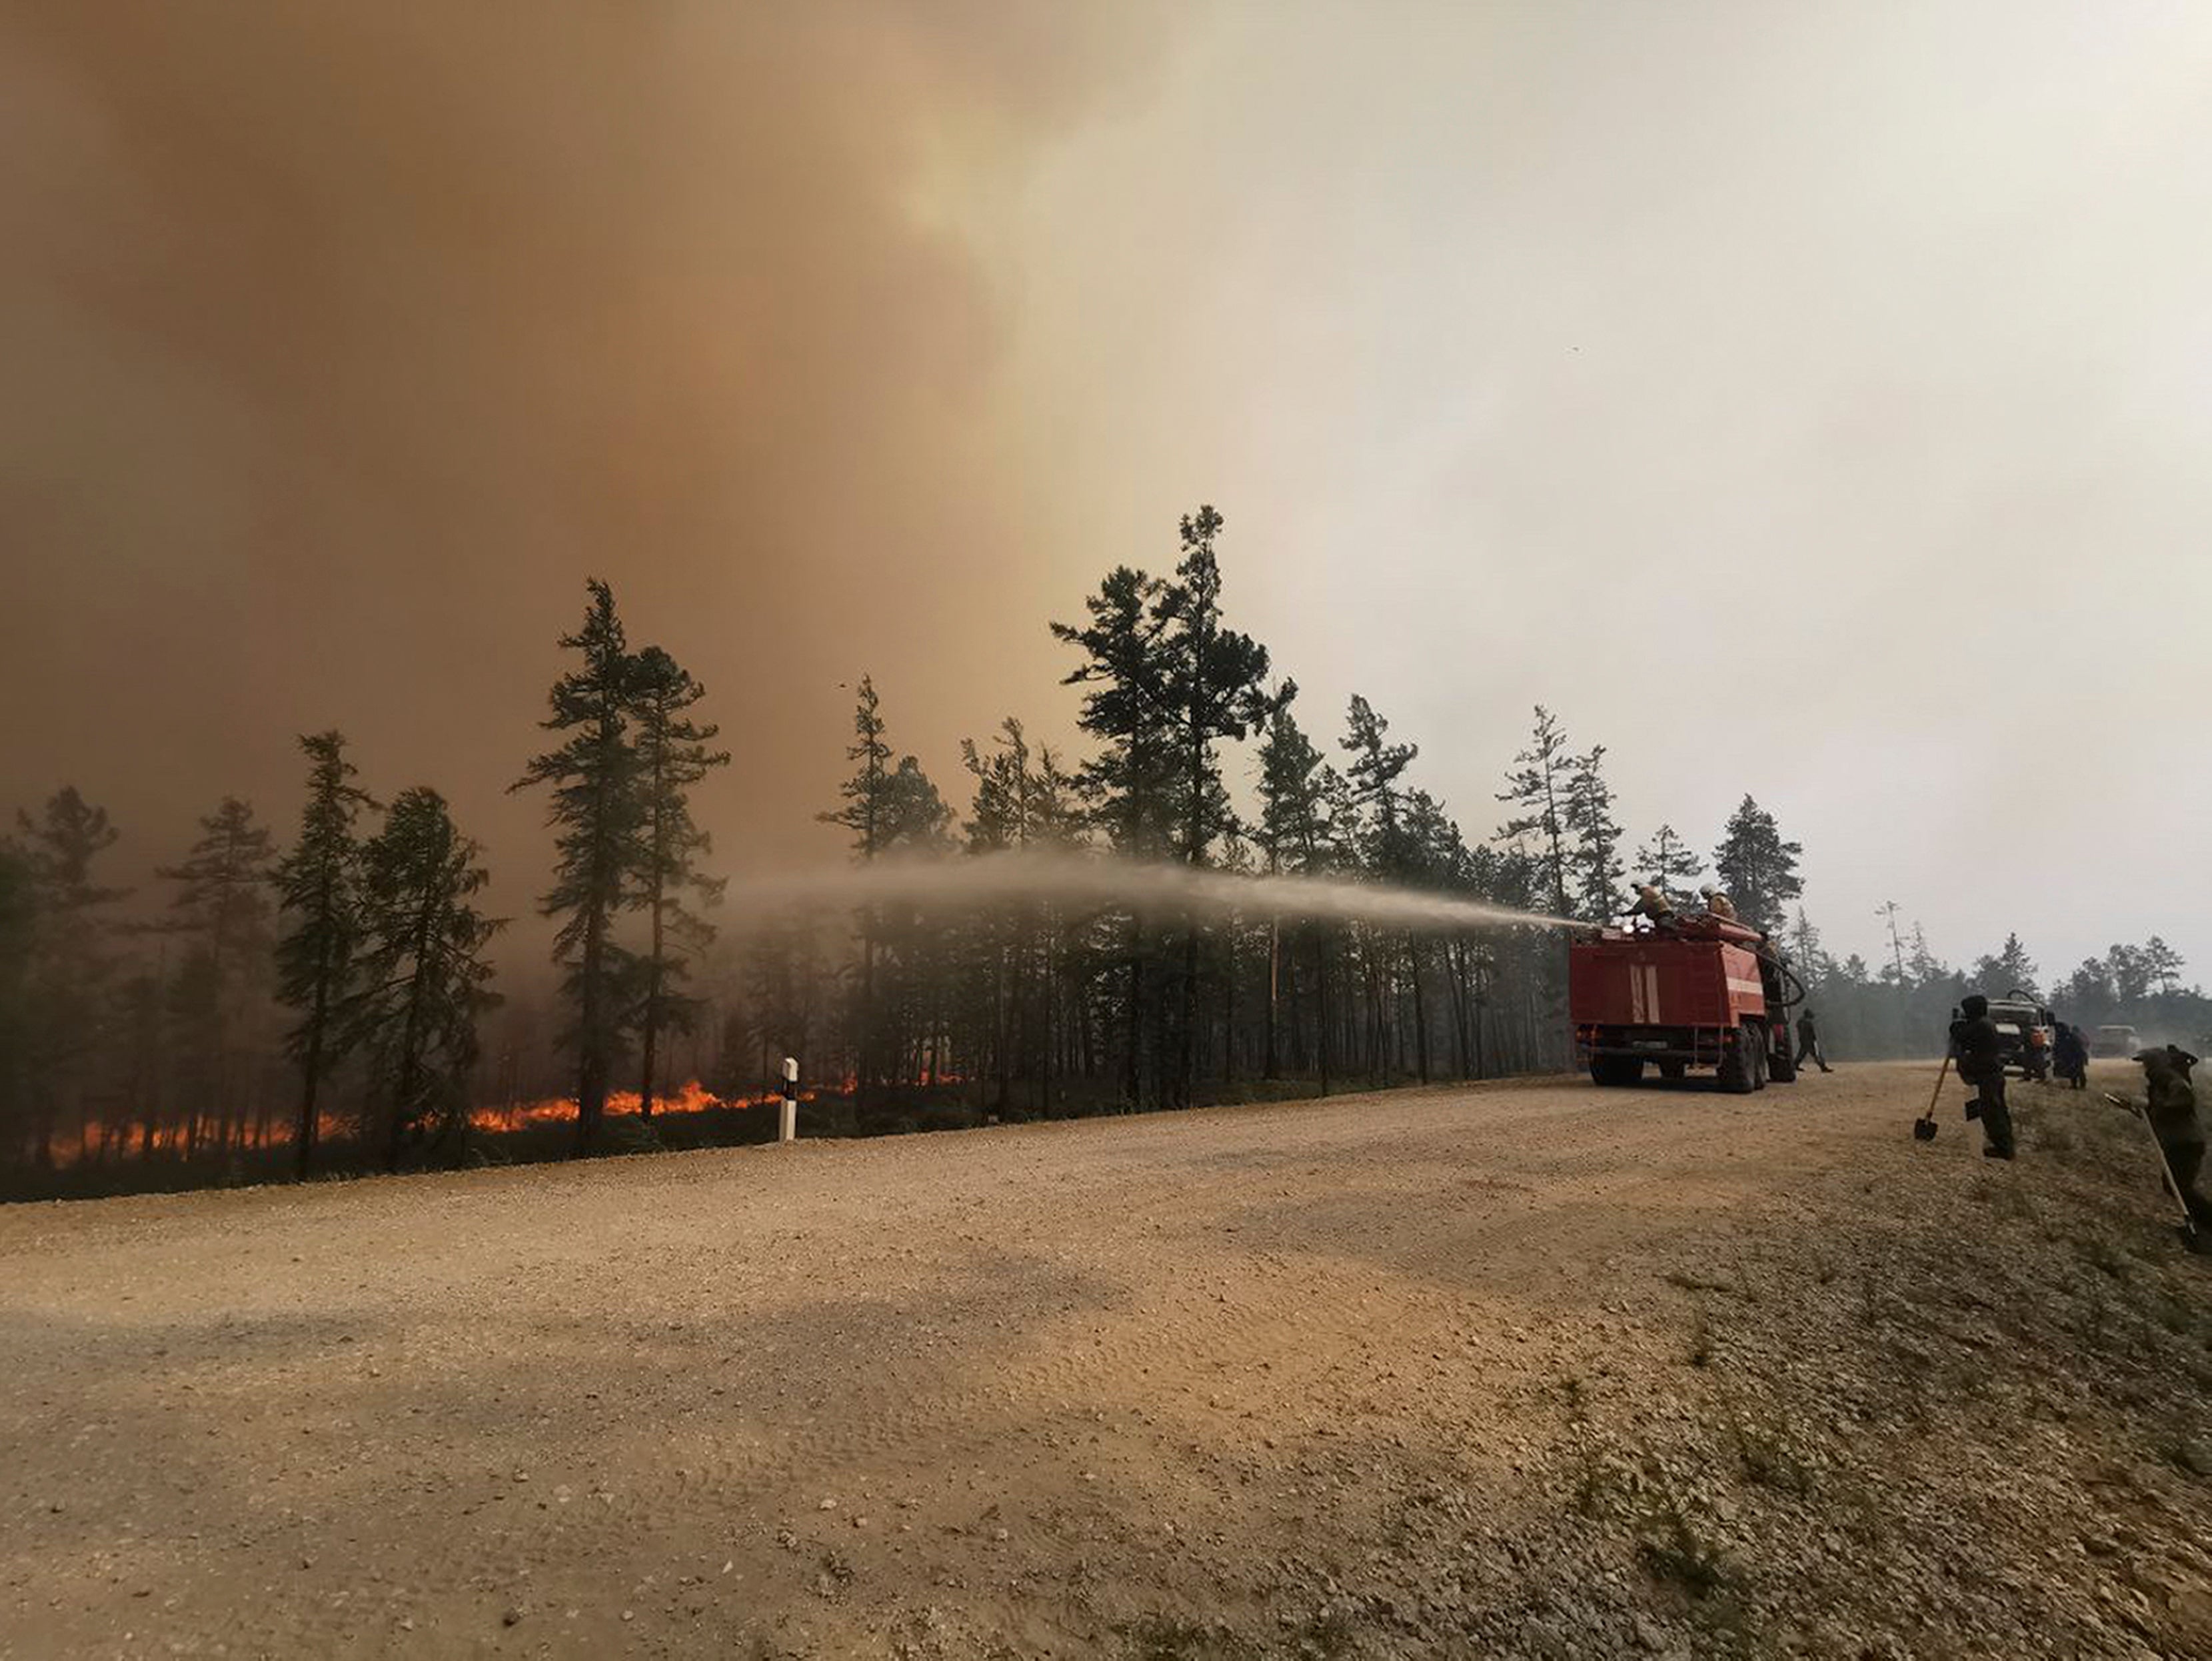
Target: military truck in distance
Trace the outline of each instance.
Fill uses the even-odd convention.
[[[1569,1003],[1577,1053],[1599,1086],[1633,1086],[1650,1066],[1662,1080],[1680,1080],[1692,1068],[1711,1068],[1722,1089],[1742,1094],[1796,1078],[1787,1013],[1802,993],[1767,937],[1742,924],[1705,915],[1671,918],[1648,930],[1602,929],[1569,946]]]
[[[2003,1065],[2030,1080],[2047,1080],[2051,1067],[2056,1019],[2053,1011],[2039,1004],[2033,995],[2015,987],[2003,997],[1990,999],[1989,1017],[1997,1026],[2000,1040],[2000,1056]]]
[[[2132,1058],[2142,1047],[2136,1029],[2126,1025],[2107,1025],[2098,1027],[2090,1043],[2090,1054],[2095,1058]]]

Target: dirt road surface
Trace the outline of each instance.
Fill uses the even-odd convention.
[[[1248,1108],[276,1189],[8,1208],[0,1227],[0,1657],[1924,1654],[2175,1655],[2212,1652],[2207,1278],[2126,1182],[2129,1145],[2104,1126],[2113,1193],[2028,1138],[2017,1165],[1982,1161],[1953,1103],[1936,1144],[1909,1141],[1928,1069],[1867,1065],[1745,1098],[1530,1081]],[[2109,1272],[2064,1230],[2114,1207]],[[2045,1110],[2050,1125],[2092,1116],[2077,1098]]]

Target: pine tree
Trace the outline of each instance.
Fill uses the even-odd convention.
[[[856,742],[847,752],[848,758],[860,764],[853,775],[839,788],[846,805],[842,808],[817,814],[818,822],[842,826],[851,833],[853,857],[863,865],[873,861],[881,850],[880,821],[892,749],[884,739],[887,727],[880,713],[880,700],[870,676],[864,675],[860,684],[854,719]]]
[[[864,675],[860,684],[854,716],[855,743],[846,751],[848,759],[858,764],[854,773],[839,788],[845,806],[816,815],[819,822],[843,826],[850,834],[852,857],[862,866],[872,862],[884,851],[885,809],[892,751],[884,738],[886,724],[880,712],[880,701],[871,676]],[[863,1103],[877,1074],[878,1013],[875,965],[881,919],[875,907],[862,907],[857,914],[860,950],[860,984],[856,1019],[855,1066],[858,1090]]]
[[[32,1082],[29,1054],[33,1037],[29,992],[37,934],[38,912],[35,879],[30,861],[15,843],[0,839],[0,1150],[12,1151],[29,1133]]]
[[[1169,719],[1178,833],[1175,854],[1182,864],[1194,867],[1210,864],[1213,843],[1237,826],[1215,753],[1219,742],[1241,740],[1264,719],[1268,653],[1250,636],[1224,627],[1220,599],[1223,585],[1215,545],[1224,521],[1214,507],[1203,504],[1195,514],[1183,516],[1179,527],[1182,553],[1174,581],[1164,590],[1158,606],[1162,702]],[[1177,1025],[1176,1102],[1189,1105],[1194,1087],[1202,925],[1194,916],[1185,922],[1180,1018]]]
[[[905,755],[894,764],[878,697],[871,678],[862,678],[854,721],[857,742],[846,752],[857,768],[839,789],[846,806],[816,816],[821,822],[842,826],[850,833],[853,858],[862,865],[896,854],[942,853],[951,814],[915,757]],[[902,1022],[912,1013],[913,956],[923,940],[912,911],[871,904],[858,912],[860,952],[859,1000],[853,1015],[854,1064],[860,1109],[866,1109],[872,1087],[899,1074],[908,1048]],[[893,961],[902,948],[908,961]]]
[[[1534,725],[1529,745],[1515,756],[1515,770],[1508,774],[1506,790],[1498,793],[1498,800],[1524,810],[1500,829],[1500,837],[1510,840],[1534,836],[1538,840],[1546,881],[1547,902],[1556,915],[1565,918],[1571,911],[1566,853],[1568,783],[1573,761],[1564,731],[1553,714],[1540,704],[1534,707]]]
[[[1670,824],[1662,824],[1649,844],[1638,849],[1634,856],[1637,873],[1648,873],[1664,894],[1674,901],[1686,901],[1704,867],[1703,860],[1681,839]]]
[[[1156,858],[1166,854],[1172,837],[1169,789],[1175,759],[1168,721],[1160,637],[1165,625],[1160,602],[1164,584],[1126,565],[1111,571],[1085,603],[1087,625],[1051,624],[1054,637],[1081,649],[1085,658],[1062,682],[1086,686],[1078,724],[1102,743],[1100,750],[1079,771],[1079,785],[1115,851],[1132,859]],[[1158,996],[1146,973],[1149,952],[1146,919],[1133,910],[1125,922],[1122,1065],[1123,1105],[1134,1108],[1143,1094],[1147,1016]]]
[[[2036,985],[2037,965],[2028,956],[2016,933],[2009,933],[1999,952],[1979,959],[1973,967],[1972,977],[1986,992],[1997,996],[2017,989],[2033,997],[2040,996]]]
[[[544,730],[568,735],[557,747],[534,757],[512,789],[551,786],[549,823],[558,829],[556,878],[539,904],[542,915],[561,919],[554,949],[573,1014],[568,1035],[577,1057],[578,1152],[592,1151],[602,1122],[612,1069],[622,1052],[635,1005],[636,960],[614,937],[615,919],[638,895],[638,874],[645,864],[647,814],[638,754],[629,730],[637,684],[635,669],[608,584],[593,578],[587,585],[590,599],[583,624],[559,644],[580,654],[583,663],[553,683]]]
[[[1601,771],[1606,747],[1599,745],[1584,755],[1572,757],[1568,764],[1565,818],[1575,840],[1570,862],[1574,874],[1573,896],[1584,919],[1602,923],[1620,914],[1624,870],[1619,855],[1623,828],[1612,818],[1615,798]]]
[[[353,830],[359,811],[377,806],[368,794],[349,782],[357,771],[344,757],[344,737],[333,729],[298,740],[310,764],[308,793],[297,842],[276,873],[281,908],[294,925],[276,946],[277,996],[301,1016],[286,1037],[287,1050],[301,1072],[301,1092],[295,1146],[296,1174],[304,1180],[310,1171],[319,1132],[319,1086],[343,1052],[338,1014],[351,989],[359,939],[359,846]]]
[[[972,739],[961,740],[963,766],[975,782],[971,815],[963,830],[969,852],[981,854],[1024,849],[1029,844],[1031,824],[1030,794],[1034,778],[1030,747],[1024,727],[1018,720],[1010,716],[1002,722],[988,760]]]
[[[478,845],[456,830],[442,796],[419,786],[402,792],[362,855],[365,944],[362,990],[349,1005],[348,1021],[369,1056],[373,1085],[384,1119],[387,1169],[398,1169],[407,1144],[435,1135],[459,1160],[469,1113],[468,1085],[477,1056],[477,1021],[499,999],[488,989],[494,971],[482,954],[501,922],[484,917],[471,902],[488,882]]]
[[[96,882],[94,865],[119,837],[105,810],[85,801],[75,787],[64,787],[49,799],[38,819],[19,812],[17,823],[25,840],[15,851],[17,896],[10,902],[20,945],[21,1048],[15,1061],[33,1162],[44,1169],[52,1165],[52,1141],[66,1098],[81,1105],[88,1073],[102,1040],[106,985],[114,965],[106,947],[111,933],[102,913],[126,892]]]
[[[1353,805],[1366,825],[1364,864],[1370,873],[1386,881],[1407,882],[1417,876],[1417,847],[1407,827],[1404,794],[1397,783],[1419,752],[1414,745],[1384,742],[1389,725],[1362,697],[1353,695],[1348,705],[1346,733],[1340,745],[1352,757],[1345,769]],[[1407,929],[1397,941],[1413,995],[1418,1073],[1425,1082],[1429,1070],[1425,1008],[1420,995],[1420,962],[1415,934]],[[1382,1066],[1394,1022],[1389,1012],[1383,977],[1396,971],[1383,964],[1378,940],[1377,965],[1367,978],[1378,1077],[1387,1069]]]
[[[2138,1004],[2148,995],[2152,979],[2152,966],[2142,947],[2117,942],[2108,948],[2106,959],[2118,1004],[2130,1007]]]
[[[948,850],[947,831],[954,816],[915,756],[903,755],[885,780],[879,831],[884,850],[910,854],[941,854]]]
[[[1808,989],[1828,977],[1835,967],[1823,950],[1821,933],[1810,922],[1804,908],[1796,908],[1793,922],[1789,931],[1790,948],[1796,959],[1797,970],[1802,981]]]
[[[2158,935],[2154,934],[2145,943],[2142,950],[2144,970],[2149,982],[2156,986],[2160,993],[2170,995],[2178,990],[2180,975],[2185,965],[2185,959]]]
[[[227,796],[201,823],[202,834],[181,864],[157,868],[157,876],[178,885],[170,931],[185,936],[188,953],[177,985],[178,1012],[185,1027],[188,1064],[200,1093],[186,1108],[185,1148],[188,1156],[198,1148],[206,1094],[216,1097],[217,1145],[228,1153],[245,1130],[241,1064],[234,1047],[252,1010],[268,957],[270,906],[268,892],[275,856],[270,830],[256,822],[250,803]]]
[[[1262,809],[1255,836],[1268,873],[1318,874],[1327,867],[1326,770],[1321,752],[1304,734],[1291,709],[1298,689],[1287,680],[1271,701],[1265,739],[1261,749],[1258,792]],[[1263,1077],[1279,1077],[1278,1008],[1283,976],[1280,919],[1273,919],[1269,931],[1269,989],[1263,1045]],[[1310,940],[1313,959],[1319,1062],[1325,1091],[1328,1070],[1328,1014],[1327,995],[1327,947],[1316,927],[1309,923],[1299,932]],[[1294,973],[1299,953],[1291,953]]]
[[[1950,979],[1952,972],[1948,964],[1933,952],[1923,925],[1916,921],[1912,927],[1906,963],[1906,973],[1912,986],[1923,988]]]
[[[690,959],[713,940],[714,928],[684,902],[688,892],[704,904],[718,901],[724,884],[699,872],[696,861],[711,850],[709,837],[696,825],[690,811],[689,789],[714,768],[729,764],[729,753],[709,748],[719,730],[714,723],[697,724],[684,713],[704,696],[704,688],[664,650],[648,646],[635,662],[635,745],[645,806],[641,895],[650,922],[649,947],[641,966],[645,989],[638,1013],[641,1057],[640,1113],[649,1118],[656,1102],[658,1046],[663,1032],[690,1032],[700,1006],[680,989],[689,975]]]
[[[1747,795],[1724,828],[1723,841],[1712,860],[1719,880],[1745,924],[1770,934],[1782,927],[1789,904],[1801,897],[1804,887],[1796,868],[1802,845],[1782,839],[1774,817]]]

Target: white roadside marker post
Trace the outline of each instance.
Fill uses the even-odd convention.
[[[780,1141],[789,1142],[795,1141],[798,1098],[799,1063],[795,1058],[786,1056],[782,1062],[782,1097],[780,1106]]]

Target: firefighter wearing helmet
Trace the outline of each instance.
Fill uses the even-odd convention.
[[[1656,927],[1670,922],[1674,915],[1674,909],[1665,894],[1662,878],[1655,876],[1650,882],[1638,885],[1637,903],[1626,913],[1630,919],[1646,918]]]
[[[1699,891],[1709,915],[1725,921],[1737,921],[1738,913],[1727,896],[1708,885]]]

